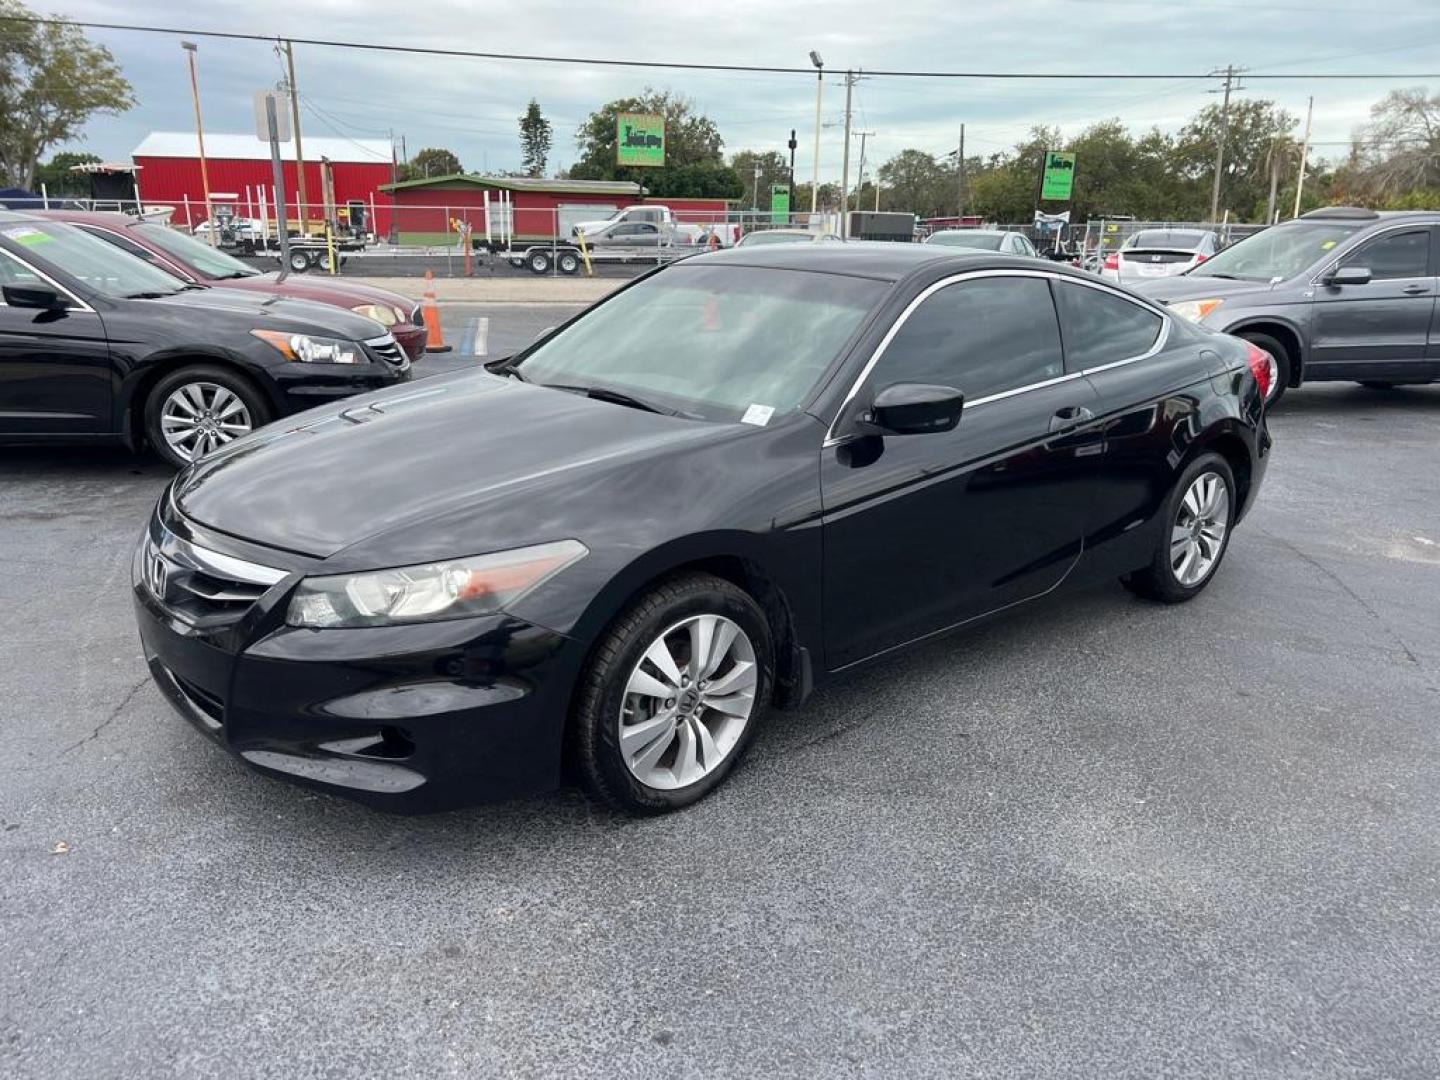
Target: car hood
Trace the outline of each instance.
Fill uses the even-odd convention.
[[[287,298],[303,300],[349,308],[362,304],[382,304],[397,308],[408,315],[418,306],[417,302],[389,290],[347,282],[306,280],[273,272],[254,277],[218,280],[210,283],[217,287],[232,288],[283,296]]]
[[[125,303],[193,309],[196,329],[203,329],[203,317],[221,318],[247,329],[271,329],[328,336],[357,341],[379,337],[388,332],[378,322],[335,306],[250,290],[208,287],[200,289],[188,289],[169,296],[148,300],[130,300]]]
[[[1127,286],[1148,297],[1165,303],[1184,300],[1215,297],[1229,297],[1244,293],[1262,294],[1272,291],[1274,287],[1270,282],[1247,281],[1210,277],[1200,277],[1187,274],[1151,280],[1140,279],[1126,282]]]
[[[650,463],[689,447],[706,447],[757,430],[739,425],[707,423],[657,414],[478,372],[466,372],[365,395],[304,413],[241,439],[196,465],[177,482],[173,500],[181,513],[200,524],[258,544],[324,558],[352,548],[359,564],[376,557],[385,565],[470,554],[575,535],[580,502],[593,514],[595,493],[607,480],[634,486]],[[666,498],[665,484],[653,497]]]

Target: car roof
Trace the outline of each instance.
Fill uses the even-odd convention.
[[[956,227],[937,230],[930,235],[955,234],[990,236],[1004,236],[1013,234],[1013,230],[986,229]]]
[[[33,210],[30,216],[75,224],[91,224],[99,226],[124,227],[140,224],[144,221],[136,216],[117,212],[106,212],[57,209]]]
[[[1014,266],[1034,269],[1034,259],[954,247],[897,242],[869,241],[851,241],[847,243],[764,245],[726,249],[686,258],[681,266],[699,263],[820,272],[873,278],[894,282],[938,263],[950,264],[956,271],[989,266]]]

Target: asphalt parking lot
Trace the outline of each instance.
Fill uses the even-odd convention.
[[[1378,393],[1343,384],[1292,393],[1271,418],[1278,445],[1263,493],[1211,588],[1188,607],[1151,607],[1115,586],[1074,594],[851,675],[765,727],[744,767],[713,797],[678,816],[637,822],[595,810],[575,792],[428,818],[392,818],[250,774],[171,713],[145,675],[127,599],[130,549],[168,474],[157,462],[107,450],[5,450],[0,461],[0,977],[0,1074],[7,1077],[278,1076],[1433,1077],[1440,1074],[1440,425],[1440,386]],[[458,310],[459,320],[491,318],[487,353],[502,356],[557,319],[543,308]],[[431,371],[474,362],[454,354],[423,363]]]

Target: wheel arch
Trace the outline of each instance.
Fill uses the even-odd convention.
[[[137,368],[130,379],[123,384],[119,402],[120,426],[127,447],[134,452],[144,445],[144,406],[152,389],[162,378],[179,369],[192,366],[215,366],[223,369],[246,382],[271,408],[275,415],[280,415],[282,404],[272,384],[255,376],[249,366],[223,350],[209,351],[192,347],[161,352],[148,358],[143,366]]]
[[[1218,426],[1204,438],[1197,441],[1175,471],[1177,476],[1197,457],[1204,453],[1213,452],[1223,457],[1229,465],[1236,484],[1236,520],[1247,512],[1253,487],[1253,464],[1250,446],[1243,435],[1238,421],[1231,421]]]
[[[813,684],[813,669],[804,631],[805,613],[796,606],[804,603],[803,586],[787,579],[759,549],[759,540],[747,534],[723,534],[681,539],[643,554],[616,573],[585,609],[569,633],[588,643],[582,669],[610,625],[637,599],[661,583],[691,573],[708,573],[727,581],[749,594],[765,613],[771,633],[776,669],[774,701],[781,706],[796,704],[807,696]]]
[[[1287,386],[1296,387],[1302,384],[1305,361],[1303,337],[1297,327],[1287,320],[1272,316],[1258,316],[1241,322],[1227,329],[1226,333],[1243,338],[1248,331],[1273,337],[1286,351],[1290,369]]]

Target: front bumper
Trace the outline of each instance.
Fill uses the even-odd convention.
[[[300,573],[289,573],[234,619],[230,613],[196,615],[193,605],[160,600],[146,577],[147,544],[142,540],[133,565],[133,599],[144,654],[156,683],[175,709],[208,737],[261,772],[393,812],[424,813],[549,790],[559,783],[563,731],[577,648],[570,638],[503,615],[404,626],[335,630],[301,630],[284,625],[284,610]],[[190,570],[176,564],[171,575],[183,579]]]

